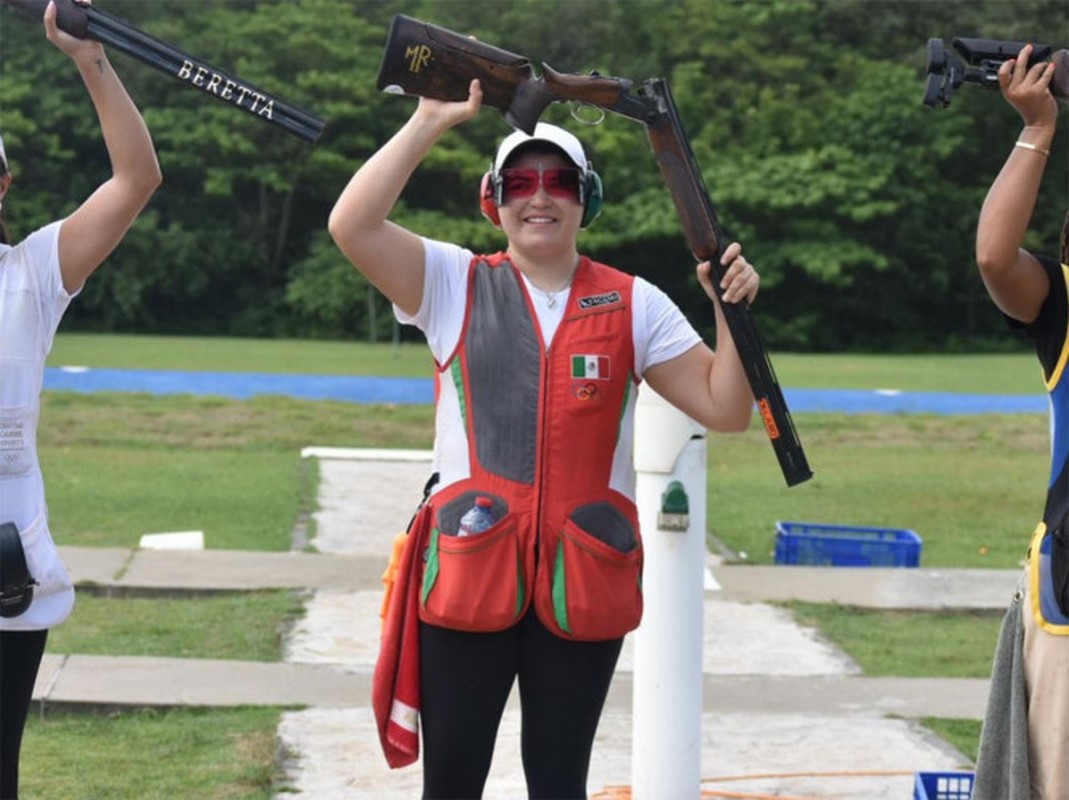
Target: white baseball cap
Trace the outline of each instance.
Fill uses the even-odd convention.
[[[581,143],[573,134],[555,125],[538,122],[533,135],[529,135],[522,131],[514,131],[500,143],[494,162],[494,171],[498,172],[516,149],[522,146],[537,142],[549,144],[561,150],[574,165],[585,172],[589,170],[590,166]]]
[[[7,163],[6,154],[4,147],[2,136],[0,136],[0,163],[2,163],[6,172],[7,167]]]

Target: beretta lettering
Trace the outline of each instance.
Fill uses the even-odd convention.
[[[619,292],[614,291],[606,294],[584,297],[579,299],[578,304],[581,309],[592,308],[619,302],[621,298]]]
[[[221,99],[232,102],[239,107],[272,120],[275,101],[262,93],[239,83],[206,67],[184,60],[176,75],[180,79],[188,82],[192,85]]]

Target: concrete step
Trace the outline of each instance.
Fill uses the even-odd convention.
[[[312,553],[295,551],[277,552],[218,550],[152,550],[112,548],[59,547],[60,553],[77,587],[101,594],[122,595],[205,593],[283,589],[306,589],[336,591],[352,591],[380,587],[388,553],[381,556]]]
[[[100,593],[129,594],[237,591],[298,588],[347,592],[379,589],[389,554],[388,549],[373,553],[339,554],[218,550],[149,550],[116,548],[60,547],[60,552],[77,585]],[[795,600],[875,608],[1000,610],[1006,607],[1016,587],[1021,570],[918,568],[849,568],[761,565],[724,565],[710,559],[709,571],[719,588],[718,597],[749,602],[774,602]]]
[[[32,697],[37,705],[46,709],[51,706],[113,708],[170,707],[224,707],[246,705],[273,706],[353,707],[367,704],[370,696],[370,672],[359,673],[320,665],[179,658],[45,654]]]
[[[51,706],[120,708],[143,707],[225,707],[245,705],[334,708],[361,708],[370,706],[371,669],[304,664],[127,656],[47,655],[43,661],[34,694],[35,703],[46,709]],[[703,694],[705,712],[764,713],[773,708],[779,714],[817,714],[823,716],[895,716],[911,718],[930,716],[970,719],[981,719],[989,681],[980,679],[872,678],[853,675],[836,676],[705,675]],[[632,672],[616,672],[606,707],[627,714],[632,706]]]
[[[934,610],[962,609],[975,610],[1004,610],[1009,604],[1021,575],[1021,569],[903,568],[827,567],[770,565],[713,565],[711,570],[725,598],[744,601],[769,602],[797,600],[818,603],[829,603],[868,608]]]

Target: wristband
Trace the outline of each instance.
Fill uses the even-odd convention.
[[[1034,151],[1045,156],[1050,156],[1050,151],[1034,144],[1020,140],[1016,141],[1014,146],[1023,148]]]

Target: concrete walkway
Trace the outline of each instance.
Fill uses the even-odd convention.
[[[369,706],[370,677],[377,651],[379,580],[393,535],[407,524],[428,472],[427,453],[309,450],[304,455],[320,459],[321,491],[313,553],[274,553],[60,548],[65,561],[82,590],[116,596],[296,588],[312,590],[305,617],[287,640],[285,662],[273,663],[47,654],[34,694],[38,704],[93,707],[275,705],[306,708],[285,713],[279,732],[291,793],[321,800],[340,798],[408,799],[419,794],[419,768],[388,771],[379,751]],[[880,608],[1003,610],[1015,586],[1018,570],[844,569],[722,565],[709,560],[715,589],[706,593],[706,619],[703,774],[726,776],[797,773],[837,773],[823,776],[768,777],[723,785],[733,791],[827,798],[906,798],[912,793],[913,772],[970,768],[963,756],[923,730],[914,720],[927,716],[980,719],[988,690],[987,680],[866,678],[842,653],[769,602],[793,599]],[[630,782],[631,648],[625,645],[596,744],[589,791]],[[486,798],[525,796],[518,754],[519,714],[514,701],[506,713]],[[881,770],[898,774],[872,777],[845,774]]]
[[[263,704],[344,707],[367,704],[369,677],[379,642],[371,635],[357,663],[273,663],[47,654],[34,697],[39,703],[154,706]],[[367,633],[375,634],[383,556],[231,551],[158,551],[60,547],[61,553],[81,591],[108,596],[139,596],[314,588],[319,594],[368,594],[364,617],[374,617]],[[721,589],[707,594],[715,607],[731,600],[746,603],[793,600],[880,608],[1001,610],[1013,591],[1018,570],[845,569],[709,565]],[[762,676],[740,675],[708,681],[705,703],[741,711],[766,707],[853,709],[856,705],[872,703],[901,716],[980,717],[986,695],[986,680],[913,679],[797,677],[764,685]],[[618,678],[615,700],[629,696],[629,677],[625,671]],[[350,617],[339,624],[361,625]]]

